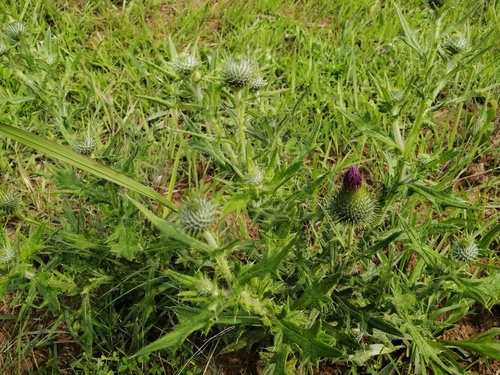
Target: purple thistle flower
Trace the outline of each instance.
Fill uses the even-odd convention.
[[[349,168],[349,169],[345,174],[343,180],[343,188],[346,190],[351,191],[355,191],[361,188],[363,180],[362,176],[360,172],[356,167],[353,166]]]

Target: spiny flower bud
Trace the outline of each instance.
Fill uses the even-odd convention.
[[[433,9],[437,9],[442,7],[444,5],[445,1],[446,0],[430,0],[428,1],[429,7],[431,7]]]
[[[423,169],[427,169],[427,165],[432,161],[432,157],[428,154],[426,153],[422,153],[417,156],[417,164],[418,168]]]
[[[254,70],[252,64],[245,59],[239,60],[231,59],[225,63],[222,71],[224,83],[228,86],[234,89],[240,89],[248,85],[252,79],[254,74]]]
[[[199,295],[204,296],[208,296],[216,294],[218,294],[216,285],[209,279],[204,277],[197,281],[195,287]]]
[[[375,218],[377,205],[375,199],[363,184],[362,175],[356,167],[350,167],[348,171],[344,175],[342,188],[334,194],[330,208],[331,214],[335,221],[345,225],[361,228],[365,228],[372,224]]]
[[[88,135],[86,135],[82,140],[74,142],[73,147],[74,150],[79,153],[83,155],[90,155],[95,148],[96,146],[96,142],[94,138]]]
[[[0,250],[0,264],[4,264],[9,263],[14,259],[16,252],[15,254],[15,250],[9,247],[5,247],[1,249]]]
[[[253,171],[248,173],[246,177],[247,182],[252,185],[256,186],[261,184],[263,182],[264,178],[264,174],[261,170],[257,169]]]
[[[5,32],[6,36],[14,42],[18,42],[25,34],[26,36],[26,30],[25,25],[19,22],[13,22],[5,27]]]
[[[186,77],[192,74],[193,72],[200,64],[199,60],[194,56],[192,55],[189,55],[177,58],[174,62],[174,69],[176,73],[177,74],[181,76]]]
[[[0,43],[0,56],[1,56],[7,53],[8,51],[8,46],[6,44],[2,43]]]
[[[395,103],[401,102],[404,98],[404,92],[400,91],[390,91],[389,93],[391,100]]]
[[[249,87],[250,91],[253,92],[259,91],[261,89],[265,86],[267,85],[267,81],[261,76],[258,76],[250,80]]]
[[[474,241],[469,240],[464,238],[460,239],[456,239],[452,244],[451,248],[452,252],[451,254],[453,258],[459,261],[467,262],[475,260],[479,254],[479,249]]]
[[[179,216],[181,224],[188,233],[199,233],[209,228],[212,224],[215,218],[215,209],[211,202],[204,198],[195,198],[193,199],[188,199],[181,207],[179,211]]]
[[[54,65],[57,60],[57,55],[53,54],[50,54],[45,57],[45,62],[49,65]]]
[[[15,212],[18,206],[19,200],[16,194],[15,194],[11,191],[0,191],[0,210],[4,211],[6,214],[11,215]]]
[[[451,55],[455,55],[466,50],[468,47],[468,41],[466,38],[458,36],[451,36],[447,38],[446,38],[443,44],[444,49]]]

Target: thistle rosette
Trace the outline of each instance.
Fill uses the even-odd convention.
[[[181,207],[179,211],[179,217],[181,224],[188,233],[194,234],[202,232],[210,228],[215,219],[215,207],[210,201],[204,198],[196,198],[192,199],[188,199]]]
[[[452,243],[451,248],[451,256],[456,260],[464,262],[468,262],[473,261],[477,259],[479,254],[479,249],[476,243],[474,241],[464,238],[460,238],[462,239],[457,239]]]
[[[337,222],[350,227],[365,228],[373,224],[376,216],[377,204],[373,196],[363,184],[363,179],[359,170],[355,167],[350,167],[348,171],[344,175],[342,188],[335,193],[331,202],[330,211],[333,219]]]

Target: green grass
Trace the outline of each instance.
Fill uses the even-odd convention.
[[[6,373],[165,374],[225,373],[218,361],[220,353],[235,352],[243,358],[256,351],[262,374],[311,374],[319,364],[347,364],[346,374],[461,374],[478,372],[479,360],[500,360],[495,327],[466,341],[447,340],[445,335],[465,318],[499,311],[499,161],[498,2],[450,1],[435,11],[424,1],[318,1],[300,2],[254,1],[211,2],[101,1],[10,2],[0,6],[0,41],[6,49],[0,59],[0,151],[2,230],[0,256],[0,294],[4,301],[0,367]],[[347,224],[331,199],[355,199],[356,208],[368,193],[377,202],[373,218],[361,228]],[[235,64],[248,65],[239,80],[244,84],[260,75],[266,82],[258,91],[227,85]],[[346,192],[342,176],[355,165],[363,176],[363,190],[355,194]],[[6,25],[21,21],[26,31],[17,37]],[[180,70],[186,55],[195,62],[192,74]]]

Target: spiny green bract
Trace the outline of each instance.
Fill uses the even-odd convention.
[[[188,233],[199,233],[209,228],[212,224],[215,218],[215,209],[211,202],[204,198],[195,198],[193,199],[188,199],[181,207],[179,211],[179,216],[181,224]]]
[[[95,148],[96,146],[96,142],[92,136],[86,135],[82,140],[74,142],[73,147],[74,150],[79,153],[83,155],[90,155]]]
[[[241,60],[229,59],[223,67],[222,73],[224,82],[226,85],[234,89],[240,89],[248,85],[251,81],[254,75],[254,69],[252,65],[249,61],[243,59]]]
[[[372,195],[362,183],[362,177],[359,171],[356,167],[351,167],[344,176],[344,180],[342,188],[335,193],[331,202],[330,209],[331,214],[334,220],[344,225],[361,228],[365,228],[373,224],[376,214],[377,203]]]
[[[13,214],[16,210],[18,206],[19,200],[17,196],[17,195],[10,191],[0,191],[0,210],[5,212],[5,213],[9,215]]]
[[[451,248],[452,252],[451,254],[454,259],[465,262],[476,260],[479,254],[479,249],[474,241],[461,238],[463,239],[456,239],[452,244]]]

